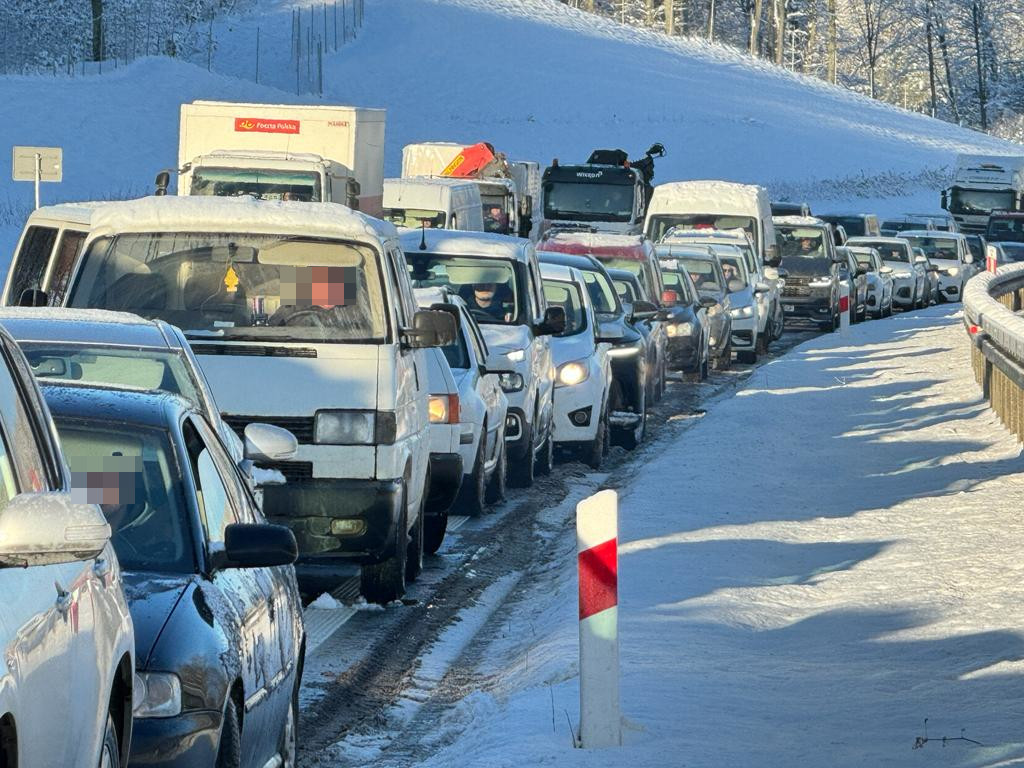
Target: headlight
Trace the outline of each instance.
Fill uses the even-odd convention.
[[[429,399],[429,403],[428,410],[430,423],[445,424],[455,424],[459,422],[459,400],[458,395],[449,395],[432,395]]]
[[[959,270],[960,271],[958,267],[951,267],[946,270],[947,274],[951,276],[955,276],[959,274]]]
[[[753,317],[754,313],[753,305],[748,305],[746,306],[737,307],[730,310],[730,315],[734,318],[748,318]]]
[[[374,411],[361,411],[325,410],[316,413],[314,427],[314,442],[318,444],[341,445],[361,445],[390,444],[394,442],[396,434],[396,418],[394,412]]]
[[[808,287],[815,288],[827,288],[832,286],[832,281],[827,279],[819,279],[817,280],[812,280],[808,282]]]
[[[524,380],[521,374],[512,372],[499,374],[499,384],[504,393],[511,393],[521,391],[524,387]]]
[[[511,362],[522,362],[525,358],[525,350],[520,349],[505,353],[507,359]]]
[[[556,386],[575,386],[585,381],[589,376],[589,369],[587,365],[584,361],[574,361],[565,363],[558,367],[556,381]]]
[[[683,323],[667,324],[666,330],[668,337],[688,336],[693,334],[693,325],[689,322],[681,322]]]
[[[181,684],[177,675],[170,673],[157,673],[137,672],[134,677],[133,704],[133,713],[135,718],[156,718],[177,716],[181,711]]]
[[[911,278],[911,273],[908,271],[897,271],[893,273],[893,277],[897,279],[907,279]]]

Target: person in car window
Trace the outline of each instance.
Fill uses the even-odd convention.
[[[817,238],[803,237],[800,241],[800,249],[799,254],[804,256],[814,254],[819,250],[820,242]]]
[[[506,285],[494,283],[478,283],[471,286],[471,290],[467,292],[462,296],[471,312],[478,315],[482,314],[487,315],[499,322],[504,322],[509,319],[505,310],[503,302],[508,292]]]
[[[734,265],[729,263],[723,262],[722,265],[722,270],[727,283],[734,279],[738,279],[739,275],[738,271]]]

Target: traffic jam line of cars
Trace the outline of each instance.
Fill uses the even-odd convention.
[[[961,235],[951,257],[933,229],[884,238],[869,229],[852,238],[806,210],[775,217],[764,188],[725,182],[676,182],[650,187],[655,148],[631,165],[614,152],[597,151],[586,164],[548,168],[533,239],[500,233],[425,226],[406,229],[334,202],[296,201],[252,191],[241,197],[201,194],[50,206],[29,215],[4,287],[0,371],[0,584],[9,598],[0,612],[0,643],[8,663],[0,676],[0,767],[39,765],[294,766],[299,694],[307,643],[302,602],[332,588],[356,565],[364,599],[385,604],[400,598],[444,540],[451,514],[478,516],[568,457],[598,469],[613,445],[632,451],[644,441],[649,408],[663,396],[674,373],[698,383],[713,369],[758,361],[793,319],[838,328],[840,283],[848,282],[852,321],[940,298],[958,299],[972,259]]]

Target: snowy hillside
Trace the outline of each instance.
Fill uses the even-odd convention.
[[[657,180],[714,177],[767,183],[777,192],[818,200],[850,193],[853,184],[831,185],[832,179],[896,174],[858,184],[866,198],[898,181],[897,195],[921,194],[921,204],[933,209],[940,178],[927,172],[946,167],[959,149],[1011,152],[1013,145],[892,108],[813,81],[789,76],[724,48],[674,40],[623,27],[549,0],[367,0],[365,26],[358,38],[324,60],[324,101],[388,108],[387,172],[398,173],[401,145],[417,140],[489,140],[513,156],[548,163],[552,157],[582,161],[594,146],[619,146],[637,153],[658,139],[670,152],[658,165]],[[0,90],[8,117],[0,126],[0,144],[62,145],[65,152],[65,182],[44,188],[44,201],[132,195],[150,191],[154,173],[175,163],[180,102],[200,98],[288,102],[319,100],[308,95],[297,96],[290,44],[292,7],[321,6],[304,0],[265,0],[256,15],[219,24],[213,74],[193,65],[162,59],[142,60],[99,77],[0,77]],[[0,250],[6,259],[17,224],[31,198],[30,185],[10,183],[9,152],[0,153]],[[256,27],[261,33],[260,85],[254,84]]]

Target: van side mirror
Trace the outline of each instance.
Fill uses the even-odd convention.
[[[406,348],[415,349],[447,346],[454,343],[457,337],[455,318],[450,313],[434,310],[421,310],[416,312],[413,318],[413,328],[402,330],[403,344]]]
[[[360,183],[354,178],[349,177],[346,181],[346,203],[349,208],[353,210],[359,210],[359,197],[361,190]]]
[[[543,320],[536,327],[534,332],[538,335],[557,335],[564,332],[566,325],[566,317],[564,308],[555,306],[546,308]]]
[[[25,289],[19,298],[18,306],[23,307],[46,307],[48,304],[48,296],[47,292],[37,289]]]

